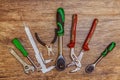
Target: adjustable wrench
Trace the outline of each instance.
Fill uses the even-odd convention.
[[[15,51],[11,48],[9,48],[10,53],[23,65],[24,71],[26,74],[30,73],[30,71],[34,72],[34,67],[30,65],[29,65],[20,58]]]
[[[40,67],[37,67],[29,55],[27,51],[22,44],[18,38],[14,38],[12,41],[12,42],[15,46],[23,55],[23,56],[28,58],[28,59],[36,69],[38,71],[40,71]]]
[[[95,18],[93,22],[90,30],[87,36],[83,45],[82,46],[82,50],[81,48],[80,53],[78,57],[78,58],[81,63],[81,60],[83,56],[84,52],[83,54],[83,50],[86,51],[90,50],[89,49],[88,45],[90,41],[90,39],[91,39],[96,27],[97,23],[98,23],[98,19]],[[67,67],[71,66],[76,65],[75,62],[76,61],[72,61],[68,66],[67,64]]]

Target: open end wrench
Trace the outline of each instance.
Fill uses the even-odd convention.
[[[80,70],[81,64],[78,58],[74,52],[75,43],[76,39],[76,32],[77,18],[77,14],[73,14],[73,16],[72,20],[73,18],[72,22],[71,35],[71,39],[69,44],[68,45],[68,46],[71,50],[71,54],[70,54],[72,59],[74,62],[77,68],[69,72],[75,72],[79,70]],[[69,67],[69,64],[68,65]]]
[[[90,50],[89,49],[88,45],[91,39],[97,25],[98,21],[99,20],[95,18],[93,22],[90,30],[87,36],[83,45],[82,46],[82,50],[81,48],[80,53],[78,57],[78,58],[81,63],[81,60],[83,56],[84,52],[83,54],[83,50],[86,51]],[[75,62],[73,61],[72,60],[71,65],[70,63],[67,67],[75,65]]]
[[[15,51],[11,48],[9,48],[10,53],[23,65],[24,71],[26,74],[30,73],[30,71],[34,72],[34,67],[30,65],[29,65],[20,58]]]

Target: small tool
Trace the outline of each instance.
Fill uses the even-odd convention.
[[[75,49],[74,50],[75,46],[76,37],[76,33],[77,19],[77,14],[73,14],[72,26],[71,33],[71,39],[69,44],[68,45],[68,46],[71,50],[71,55],[70,55],[73,61],[74,61],[77,68],[69,72],[75,72],[79,70],[80,70],[81,64],[79,60],[74,51]]]
[[[60,71],[64,70],[66,68],[66,64],[65,59],[62,54],[63,54],[63,40],[64,30],[64,26],[65,16],[63,8],[58,8],[57,11],[57,24],[58,28],[59,28],[57,32],[58,38],[58,50],[59,56],[56,62],[56,69]]]
[[[35,54],[35,56],[37,60],[41,67],[41,71],[44,73],[49,72],[51,70],[55,68],[55,66],[51,66],[47,68],[46,69],[46,65],[44,64],[51,62],[52,60],[53,59],[45,60],[44,59],[41,52],[40,53],[35,42],[30,31],[29,27],[28,26],[24,24],[25,28],[25,31],[30,42],[34,50]]]
[[[113,50],[116,45],[116,43],[115,42],[111,42],[108,46],[101,54],[97,60],[93,63],[87,66],[85,70],[87,72],[85,73],[89,73],[93,72],[94,68],[95,70],[95,67],[106,55]]]
[[[9,48],[10,53],[23,65],[24,71],[27,75],[28,73],[29,75],[30,71],[34,72],[34,67],[30,65],[29,65],[19,57],[15,51],[11,48]]]
[[[83,55],[84,54],[82,50],[87,51],[89,50],[88,44],[89,44],[91,38],[92,38],[92,36],[95,30],[96,26],[98,22],[98,19],[95,18],[92,24],[91,28],[86,38],[84,44],[82,45],[82,49],[80,50],[80,54],[79,55],[78,58],[80,62],[81,62],[81,59],[82,59]],[[70,66],[76,65],[75,62],[73,61],[69,65],[67,65],[68,68]],[[78,70],[80,70],[79,68]],[[81,65],[81,66],[83,66]],[[81,64],[81,63],[80,63]]]
[[[12,42],[15,46],[23,55],[23,56],[28,58],[28,59],[37,70],[38,72],[40,69],[40,68],[36,66],[32,59],[31,58],[26,50],[23,46],[21,42],[20,42],[18,38],[14,38],[12,41]]]
[[[57,29],[55,29],[55,34],[54,38],[50,44],[48,45],[40,39],[40,38],[36,32],[35,35],[35,36],[37,40],[39,43],[47,48],[48,55],[50,56],[50,54],[51,54],[55,55],[54,54],[52,47],[55,42],[56,42],[57,38],[57,31],[56,33]]]

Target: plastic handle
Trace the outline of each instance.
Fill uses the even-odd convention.
[[[69,48],[73,48],[75,46],[76,36],[76,31],[77,19],[77,14],[73,14],[72,26],[71,35],[71,39],[69,44],[68,45]]]
[[[102,52],[102,56],[105,57],[109,52],[113,50],[116,45],[116,43],[115,42],[111,42],[106,49]]]
[[[16,48],[20,50],[20,51],[23,55],[23,56],[27,57],[28,55],[28,53],[25,49],[21,43],[18,38],[14,38],[12,41],[12,42],[15,46]]]
[[[89,49],[88,45],[91,38],[95,30],[96,26],[98,22],[98,19],[95,18],[93,22],[90,30],[87,36],[82,48],[84,51],[88,51]]]
[[[57,35],[59,36],[63,36],[64,34],[64,26],[65,18],[64,9],[62,8],[58,8],[57,11],[57,24],[58,28]]]

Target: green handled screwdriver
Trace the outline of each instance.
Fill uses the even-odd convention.
[[[98,61],[99,63],[102,59],[104,57],[110,52],[113,50],[116,45],[116,43],[115,42],[111,42],[106,49],[102,52],[100,56],[94,63],[87,66],[85,70],[87,74],[88,73],[91,73],[94,69],[96,65],[97,63],[98,65]]]
[[[28,53],[25,49],[21,43],[18,38],[14,38],[12,41],[12,42],[15,46],[23,55],[23,56],[28,58],[28,59],[37,70],[38,70],[38,68],[34,63],[28,54]]]

